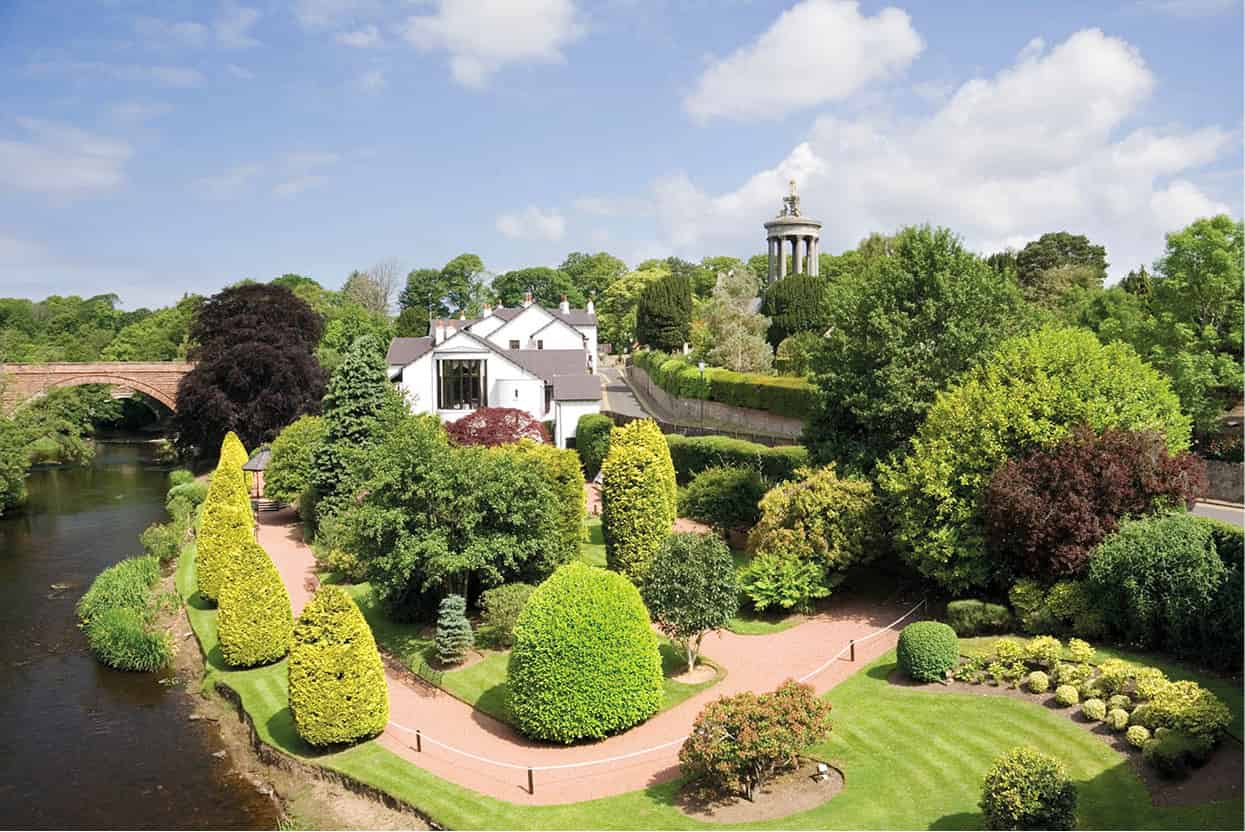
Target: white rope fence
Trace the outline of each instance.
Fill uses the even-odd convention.
[[[689,735],[685,735],[667,742],[636,751],[595,760],[551,765],[525,765],[500,761],[474,754],[439,741],[424,734],[421,729],[415,729],[390,720],[390,726],[414,736],[416,741],[415,750],[422,752],[422,744],[426,742],[452,753],[489,765],[528,773],[528,793],[534,794],[533,772],[575,769],[615,763],[649,754],[681,744],[687,740]],[[850,652],[853,658],[855,645],[867,642],[891,630],[926,604],[923,599],[890,624],[861,638],[851,640],[848,645],[815,669],[798,679],[801,684],[818,675],[835,662]]]

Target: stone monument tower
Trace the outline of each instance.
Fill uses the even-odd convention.
[[[764,224],[766,230],[768,246],[768,281],[772,282],[787,275],[787,255],[790,254],[792,262],[792,273],[804,273],[815,276],[819,274],[818,261],[821,222],[801,215],[795,179],[791,179],[789,195],[783,198],[783,208],[776,218]]]

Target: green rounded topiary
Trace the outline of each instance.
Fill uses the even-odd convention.
[[[658,711],[664,694],[658,642],[637,588],[622,575],[576,562],[562,566],[531,594],[514,629],[514,646],[508,664],[509,707],[516,727],[531,737],[568,743],[583,738],[601,738],[640,723]]]
[[[614,422],[604,414],[595,413],[582,415],[577,422],[575,438],[576,449],[582,465],[585,477],[590,480],[596,477],[610,448],[610,435]]]
[[[218,634],[221,653],[227,664],[234,667],[251,667],[276,661],[284,657],[289,650],[293,625],[290,599],[279,573],[267,554],[258,543],[249,540],[240,550],[221,589],[219,600]]]
[[[1050,681],[1049,677],[1045,672],[1039,671],[1034,671],[1027,679],[1026,686],[1031,693],[1038,694],[1046,693],[1050,687]]]
[[[1014,749],[996,760],[986,775],[980,803],[988,828],[1001,830],[1032,829],[1067,830],[1076,827],[1077,790],[1063,766],[1056,760],[1031,748],[1022,747]]]
[[[1128,726],[1129,720],[1129,712],[1121,708],[1114,708],[1108,711],[1105,721],[1112,730],[1118,732],[1125,730]]]
[[[637,581],[643,580],[658,549],[673,525],[674,513],[668,509],[664,492],[663,476],[659,461],[648,448],[632,445],[612,445],[601,471],[602,527],[608,567],[623,573]]]
[[[1084,701],[1081,706],[1081,714],[1091,721],[1101,721],[1105,719],[1107,710],[1105,702],[1101,699],[1096,698],[1092,698]]]
[[[1078,703],[1080,699],[1080,695],[1077,688],[1071,685],[1059,685],[1055,691],[1055,701],[1061,707],[1069,707]]]
[[[897,646],[897,657],[900,669],[914,680],[925,682],[942,681],[957,662],[959,657],[958,639],[953,628],[941,622],[923,621],[907,625],[900,635]]]
[[[288,667],[289,705],[298,734],[311,745],[323,746],[352,742],[379,734],[388,722],[389,704],[383,664],[366,620],[345,590],[332,584],[320,588],[304,609],[294,627]]]
[[[1150,730],[1141,725],[1133,725],[1128,727],[1125,735],[1128,743],[1136,748],[1143,748],[1150,739],[1151,735]]]
[[[656,422],[651,419],[639,419],[620,427],[613,428],[610,433],[609,448],[611,452],[617,447],[645,447],[656,459],[667,508],[672,523],[678,509],[678,501],[676,475],[667,441]]]

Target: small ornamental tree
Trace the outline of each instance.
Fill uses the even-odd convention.
[[[226,663],[233,667],[251,667],[276,661],[284,657],[289,650],[292,635],[293,623],[290,600],[279,573],[266,552],[255,541],[246,541],[232,567],[228,579],[220,591],[218,624],[220,649]]]
[[[551,440],[542,422],[522,410],[502,407],[482,407],[457,420],[447,423],[446,431],[451,440],[460,445],[475,445],[494,446],[514,443],[524,439],[547,444]]]
[[[1169,454],[1161,434],[1111,429],[1098,436],[1083,425],[1050,450],[1038,450],[1018,460],[1005,462],[992,476],[985,495],[984,517],[987,542],[991,549],[1011,562],[1018,572],[1044,580],[1080,573],[1092,549],[1117,529],[1121,518],[1143,516],[1159,509],[1191,505],[1207,488],[1205,463],[1189,453]]]
[[[584,470],[584,475],[589,481],[596,477],[609,450],[610,444],[610,433],[614,422],[607,416],[598,413],[581,415],[577,424],[575,437],[576,449]]]
[[[300,498],[311,486],[314,470],[316,450],[324,440],[326,428],[324,418],[317,416],[304,416],[284,428],[271,444],[271,457],[263,478],[265,496],[285,502],[297,504]]]
[[[531,594],[514,629],[514,645],[508,665],[509,708],[517,728],[532,738],[568,743],[585,738],[598,739],[640,723],[657,712],[663,697],[661,662],[656,636],[639,593],[627,577],[575,561],[560,568]]]
[[[372,737],[383,731],[388,721],[389,707],[383,664],[371,631],[364,617],[345,590],[338,586],[322,585],[300,615],[294,629],[288,668],[289,704],[296,730],[303,739],[314,746],[329,746]]]
[[[681,645],[686,653],[688,671],[693,670],[706,632],[723,628],[738,609],[739,588],[733,560],[727,546],[717,536],[685,533],[669,535],[659,550],[642,587],[642,596],[655,622],[663,633]]]
[[[645,447],[631,446],[612,446],[602,468],[602,526],[608,567],[640,581],[644,578],[655,554],[671,528],[674,519],[665,495],[664,480],[657,458]]]
[[[1021,747],[1012,750],[995,761],[985,777],[980,805],[986,820],[987,828],[995,830],[1066,830],[1076,828],[1077,790],[1063,766],[1056,760],[1031,748]]]
[[[466,601],[461,595],[447,595],[440,603],[435,636],[435,645],[438,661],[443,665],[456,665],[462,663],[474,646],[474,638],[470,623],[466,616]]]
[[[777,774],[797,766],[800,753],[807,747],[824,740],[831,730],[830,703],[817,697],[811,686],[788,680],[774,692],[762,694],[744,692],[708,703],[698,716],[679,753],[681,772],[700,783],[703,789],[755,799],[756,791]]]
[[[644,447],[656,457],[670,517],[671,524],[677,515],[678,501],[676,474],[670,452],[669,445],[656,422],[651,419],[642,419],[630,422],[623,426],[613,428],[610,433],[609,448],[637,445]]]
[[[667,351],[679,349],[691,340],[690,330],[692,307],[691,288],[688,276],[675,274],[664,277],[648,285],[640,295],[636,311],[636,338],[641,344]]]

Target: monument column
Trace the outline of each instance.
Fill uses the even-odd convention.
[[[814,276],[819,276],[819,261],[820,247],[819,240],[814,237],[810,237],[811,257],[810,269],[809,273]]]
[[[785,238],[781,237],[776,239],[778,251],[778,280],[784,279],[787,273],[786,266],[786,251]]]

